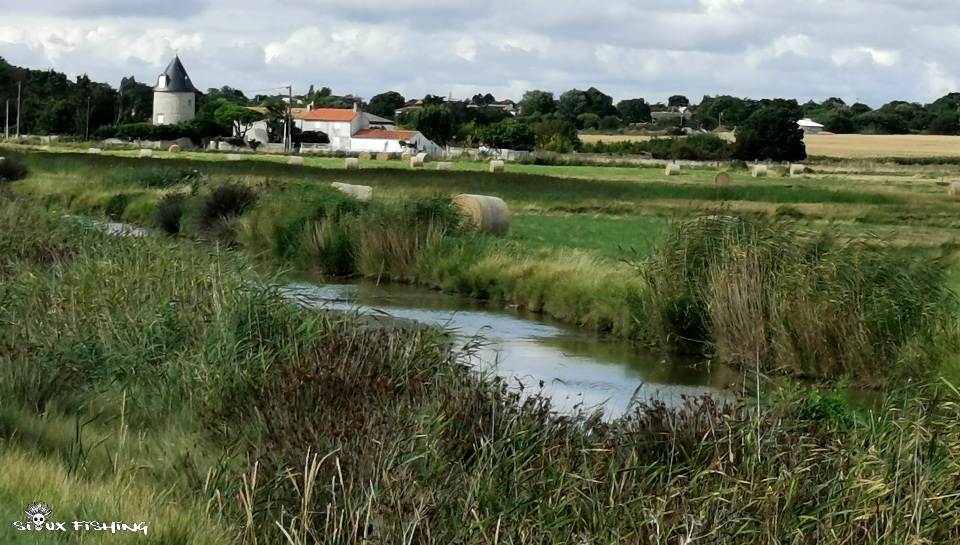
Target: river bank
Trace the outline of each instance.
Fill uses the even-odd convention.
[[[0,483],[0,504],[12,513],[41,497],[64,519],[151,520],[149,543],[244,543],[284,541],[284,530],[299,543],[358,543],[412,539],[427,543],[557,542],[670,543],[689,538],[754,544],[807,536],[812,540],[895,543],[921,538],[941,543],[958,539],[960,436],[957,392],[949,387],[915,389],[885,402],[870,416],[860,416],[835,398],[788,392],[757,407],[695,401],[676,412],[654,402],[614,422],[553,417],[541,400],[523,402],[502,383],[484,381],[447,357],[448,340],[418,329],[401,332],[359,328],[349,318],[296,308],[275,291],[250,290],[250,283],[277,284],[281,279],[257,276],[248,257],[180,239],[117,236],[81,227],[28,201],[5,198],[0,206],[0,324],[0,456],[8,475]],[[91,536],[89,543],[113,543],[124,536]],[[0,538],[18,538],[12,525],[0,527]]]

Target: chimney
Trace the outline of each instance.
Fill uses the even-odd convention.
[[[359,103],[355,101],[353,105],[353,111],[355,112],[359,112]]]
[[[312,102],[308,104],[307,107],[308,112],[312,112],[314,108],[314,107]]]

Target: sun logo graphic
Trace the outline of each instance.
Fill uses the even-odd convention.
[[[47,518],[51,515],[52,511],[45,503],[36,502],[29,505],[25,512],[33,524],[33,528],[36,530],[42,530],[47,522]]]

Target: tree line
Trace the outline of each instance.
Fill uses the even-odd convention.
[[[353,95],[335,95],[328,86],[316,91],[312,85],[307,93],[294,99],[301,105],[311,104],[319,108],[350,108],[357,105],[368,112],[395,121],[400,128],[417,130],[436,143],[470,146],[484,145],[500,149],[604,152],[605,146],[584,146],[577,135],[584,130],[613,132],[637,126],[658,130],[667,135],[679,135],[681,126],[703,132],[723,128],[740,132],[746,128],[756,132],[756,123],[748,124],[749,119],[772,121],[770,111],[776,111],[788,124],[806,116],[823,124],[828,132],[845,133],[907,134],[911,133],[960,134],[960,93],[951,93],[927,105],[894,100],[875,110],[859,102],[849,106],[839,98],[801,104],[792,99],[751,99],[728,96],[705,96],[696,106],[684,95],[670,96],[666,103],[650,103],[640,96],[615,103],[612,97],[593,87],[586,90],[572,89],[556,96],[550,91],[534,90],[524,93],[515,110],[488,93],[457,102],[429,94],[421,99],[408,99],[393,90],[375,95],[367,102]],[[0,99],[16,100],[18,81],[21,85],[20,133],[25,134],[103,138],[114,137],[152,139],[170,139],[184,136],[196,139],[242,137],[250,123],[266,120],[270,141],[282,140],[285,104],[280,97],[261,95],[247,98],[242,91],[228,87],[212,88],[197,96],[196,119],[178,125],[152,126],[153,88],[131,77],[123,78],[117,88],[79,76],[72,82],[63,73],[14,67],[0,57]],[[718,143],[713,141],[694,153],[685,151],[679,155],[737,155],[732,149],[716,150]],[[325,135],[294,134],[296,141],[326,141]],[[675,111],[687,107],[685,115],[655,116],[656,112]],[[647,146],[661,154],[666,145],[659,143]],[[250,106],[261,106],[261,111],[249,110]],[[642,146],[634,144],[630,151],[638,151]]]

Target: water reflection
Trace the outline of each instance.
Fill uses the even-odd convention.
[[[608,339],[566,326],[542,316],[495,308],[482,302],[409,286],[381,285],[365,282],[350,284],[324,284],[296,283],[285,286],[284,295],[306,306],[364,313],[381,312],[394,317],[444,327],[453,331],[457,340],[466,346],[475,335],[483,336],[483,341],[469,361],[478,369],[495,372],[526,393],[540,392],[550,397],[556,411],[573,412],[579,409],[602,409],[609,419],[622,415],[633,401],[661,400],[669,406],[681,405],[684,397],[707,395],[726,397],[720,390],[734,379],[727,368],[673,361],[649,352],[639,351],[629,343]]]

